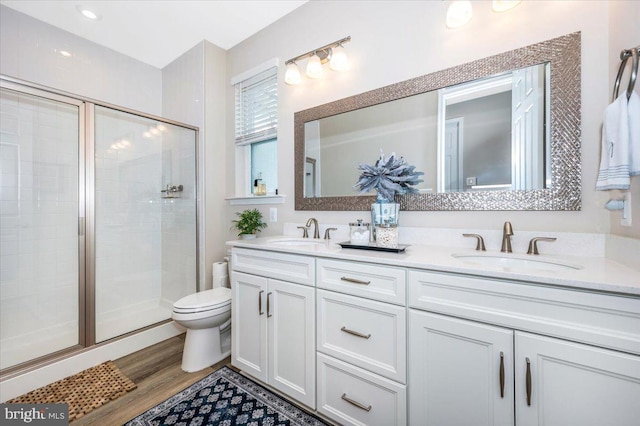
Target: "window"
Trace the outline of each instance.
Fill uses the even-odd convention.
[[[237,174],[236,195],[243,196],[252,194],[257,179],[261,179],[266,186],[267,194],[274,194],[277,188],[277,67],[272,66],[243,79],[237,78],[235,84],[235,138],[237,158]]]

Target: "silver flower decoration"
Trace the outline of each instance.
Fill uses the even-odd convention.
[[[358,170],[362,171],[358,181],[353,187],[359,189],[360,194],[369,192],[375,189],[381,198],[392,201],[396,194],[413,193],[417,193],[420,191],[410,186],[423,182],[419,177],[425,173],[415,171],[415,166],[410,165],[401,157],[397,158],[394,152],[386,160],[383,151],[374,165],[362,164],[358,164]]]

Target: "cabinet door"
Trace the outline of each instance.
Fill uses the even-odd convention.
[[[232,277],[232,365],[265,382],[267,381],[267,317],[266,312],[267,278],[235,272]]]
[[[268,383],[275,388],[294,398],[310,407],[315,409],[315,291],[313,287],[299,285],[270,279],[268,283],[267,303],[268,303],[267,313],[269,352],[268,361]]]
[[[463,425],[473,426],[514,425],[513,394],[513,331],[501,328],[425,312],[409,310],[409,423],[422,426]]]
[[[600,426],[604,425],[627,426],[637,426],[640,421],[640,357],[563,340],[516,332],[515,338],[516,422],[519,426],[541,425],[550,426]],[[529,402],[527,398],[527,375],[530,383]]]

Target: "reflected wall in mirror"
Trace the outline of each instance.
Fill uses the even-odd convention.
[[[374,196],[358,196],[352,185],[358,180],[358,163],[373,163],[382,149],[387,154],[394,152],[425,173],[424,182],[418,188],[421,194],[397,196],[403,210],[580,210],[580,32],[568,35],[430,74],[296,113],[295,118],[295,172],[296,210],[368,210]]]

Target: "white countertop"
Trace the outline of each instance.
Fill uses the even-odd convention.
[[[527,282],[533,283],[636,296],[640,297],[640,272],[604,257],[591,257],[581,256],[508,254],[493,250],[484,252],[453,247],[424,245],[409,245],[404,252],[396,253],[344,248],[337,244],[342,240],[306,240],[289,236],[279,236],[244,240],[230,241],[226,243],[232,246],[335,259],[368,262],[392,266],[413,268]],[[562,264],[579,267],[579,269],[567,268],[557,270],[552,266],[546,271],[544,263],[535,263],[533,267],[518,267],[478,265],[475,258],[464,259],[453,257],[457,255],[486,256],[495,256],[526,261],[530,260]]]

